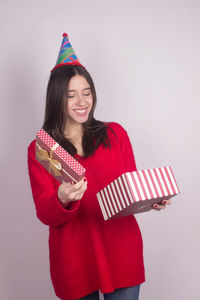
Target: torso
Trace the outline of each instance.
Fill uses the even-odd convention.
[[[132,216],[123,217],[104,221],[103,217],[96,194],[107,185],[123,173],[136,169],[134,163],[134,159],[129,150],[130,147],[128,138],[123,129],[118,124],[112,123],[109,126],[115,131],[116,135],[109,131],[108,133],[111,144],[111,148],[100,145],[93,154],[86,158],[79,158],[80,163],[86,170],[85,176],[88,182],[87,189],[79,202],[76,202],[70,211],[64,211],[62,206],[58,206],[57,193],[54,194],[54,186],[56,191],[59,185],[58,181],[51,176],[48,172],[44,173],[41,180],[41,170],[35,158],[35,148],[31,147],[32,166],[30,171],[33,179],[33,185],[34,195],[37,195],[36,206],[38,215],[44,215],[44,220],[52,220],[52,227],[50,223],[50,235],[49,239],[50,257],[51,276],[57,296],[61,299],[66,300],[71,300],[78,299],[99,289],[104,293],[108,293],[118,288],[131,286],[139,284],[144,281],[144,272],[142,247],[142,237],[136,219]],[[81,139],[75,145],[78,155],[83,154]],[[53,226],[57,221],[59,226]],[[48,193],[43,192],[44,187]],[[37,192],[40,187],[41,192]]]

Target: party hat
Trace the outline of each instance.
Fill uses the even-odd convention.
[[[51,72],[55,69],[61,66],[66,65],[79,65],[83,67],[85,66],[81,65],[70,43],[68,37],[67,33],[63,33],[63,39],[59,53],[56,63],[55,67],[51,70]]]

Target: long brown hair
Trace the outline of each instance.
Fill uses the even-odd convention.
[[[47,87],[46,102],[45,116],[44,120],[43,129],[64,148],[72,155],[76,155],[77,150],[73,144],[64,136],[64,130],[67,116],[66,111],[67,91],[69,82],[72,77],[78,74],[84,77],[87,81],[91,89],[93,100],[93,105],[91,110],[89,114],[88,120],[83,124],[83,134],[82,145],[84,153],[84,157],[87,157],[93,153],[102,142],[105,147],[110,146],[110,144],[107,133],[107,126],[102,122],[95,119],[93,115],[96,105],[97,100],[95,88],[93,81],[90,75],[87,70],[83,67],[78,65],[64,65],[52,71]]]

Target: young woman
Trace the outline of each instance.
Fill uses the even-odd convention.
[[[72,182],[59,184],[57,180],[35,159],[35,139],[28,148],[28,161],[30,180],[38,218],[45,224],[49,226],[49,243],[51,276],[56,295],[62,300],[89,299],[99,299],[98,292],[100,289],[106,300],[138,300],[140,285],[145,280],[143,258],[143,249],[141,233],[134,215],[104,221],[97,199],[96,193],[123,173],[136,170],[136,165],[130,141],[126,131],[118,123],[110,122],[106,123],[95,120],[93,115],[96,104],[96,97],[95,88],[91,77],[85,68],[80,65],[69,64],[60,66],[52,71],[48,85],[47,92],[45,119],[43,127],[54,139],[81,163],[86,170],[85,178],[76,184]],[[171,200],[165,200],[163,204],[157,205],[157,210],[165,208],[166,204],[170,204]]]

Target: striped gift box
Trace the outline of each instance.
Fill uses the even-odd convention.
[[[125,216],[142,212],[152,209],[152,205],[160,202],[164,199],[168,199],[180,193],[180,192],[171,168],[169,165],[165,167],[157,168],[134,171],[135,172],[128,172],[123,174],[100,191],[97,196],[102,213],[105,220],[112,218]]]

